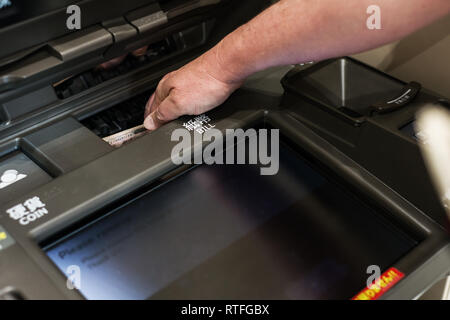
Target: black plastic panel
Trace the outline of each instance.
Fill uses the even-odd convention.
[[[109,146],[78,122],[72,118],[68,118],[23,138],[22,143],[22,147],[31,155],[45,167],[55,176],[71,171],[98,158],[112,150]]]
[[[10,101],[6,102],[0,107],[5,115],[5,120],[9,120],[14,119],[27,114],[36,110],[44,106],[51,104],[57,100],[55,93],[51,86],[47,86],[41,89],[22,96]]]
[[[424,164],[416,141],[411,135],[406,136],[401,129],[413,120],[417,111],[428,103],[435,103],[440,99],[423,90],[419,91],[420,86],[416,85],[416,90],[405,103],[390,109],[388,113],[372,113],[378,101],[385,101],[402,93],[404,89],[404,83],[367,65],[350,58],[341,58],[333,60],[321,62],[303,71],[295,68],[287,74],[281,82],[286,89],[282,104],[286,111],[334,145],[421,209],[433,219],[444,226],[448,223],[445,212],[441,205]]]
[[[0,53],[0,58],[3,58],[22,49],[31,47],[72,32],[74,31],[67,29],[66,22],[68,17],[64,3],[58,5],[59,9],[54,10],[30,19],[0,29],[0,39],[1,43],[7,43],[7,46],[2,46]],[[82,29],[122,15],[123,13],[157,0],[130,0],[126,1],[116,0],[85,0],[83,1],[70,1],[73,2],[78,2],[82,12]],[[12,38],[11,34],[15,34]]]
[[[403,91],[403,83],[395,79],[389,77],[354,60],[346,58],[341,58],[317,64],[302,72],[294,71],[288,74],[282,81],[284,86],[289,92],[297,94],[316,103],[327,111],[346,120],[358,123],[362,121],[361,117],[370,116],[373,110],[373,105],[390,100],[392,97],[400,95]]]

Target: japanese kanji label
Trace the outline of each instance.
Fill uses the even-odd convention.
[[[197,133],[202,134],[211,129],[215,127],[215,125],[211,124],[211,120],[208,115],[202,114],[194,118],[185,123],[183,123],[183,127],[189,131],[194,131],[194,129]]]
[[[11,219],[17,220],[21,225],[27,225],[32,222],[40,218],[48,213],[48,210],[45,208],[46,204],[42,203],[39,197],[36,196],[27,200],[22,203],[18,204],[11,208],[6,211]]]

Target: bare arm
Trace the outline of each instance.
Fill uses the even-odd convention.
[[[282,0],[227,36],[216,46],[189,64],[163,78],[156,91],[147,104],[145,126],[152,131],[166,122],[185,114],[199,114],[207,111],[224,102],[229,95],[241,85],[246,77],[257,71],[273,66],[320,60],[364,51],[399,39],[428,24],[450,13],[450,0],[347,0],[343,1],[329,0]],[[369,30],[365,24],[369,16],[366,11],[371,4],[377,4],[381,10],[381,29]]]

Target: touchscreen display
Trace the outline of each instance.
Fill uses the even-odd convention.
[[[45,249],[49,257],[63,273],[73,272],[73,265],[79,269],[80,293],[89,299],[349,299],[366,285],[368,265],[378,265],[383,271],[413,247],[416,243],[381,217],[375,210],[313,169],[294,151],[283,144],[280,148],[280,171],[275,176],[261,176],[257,165],[228,165],[198,166],[160,187],[118,208],[103,218]]]

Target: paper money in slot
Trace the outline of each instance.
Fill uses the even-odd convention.
[[[104,141],[108,143],[112,146],[115,147],[119,147],[126,143],[131,141],[141,136],[145,135],[148,131],[143,125],[139,125],[139,126],[134,127],[120,132],[110,136],[103,138]]]

